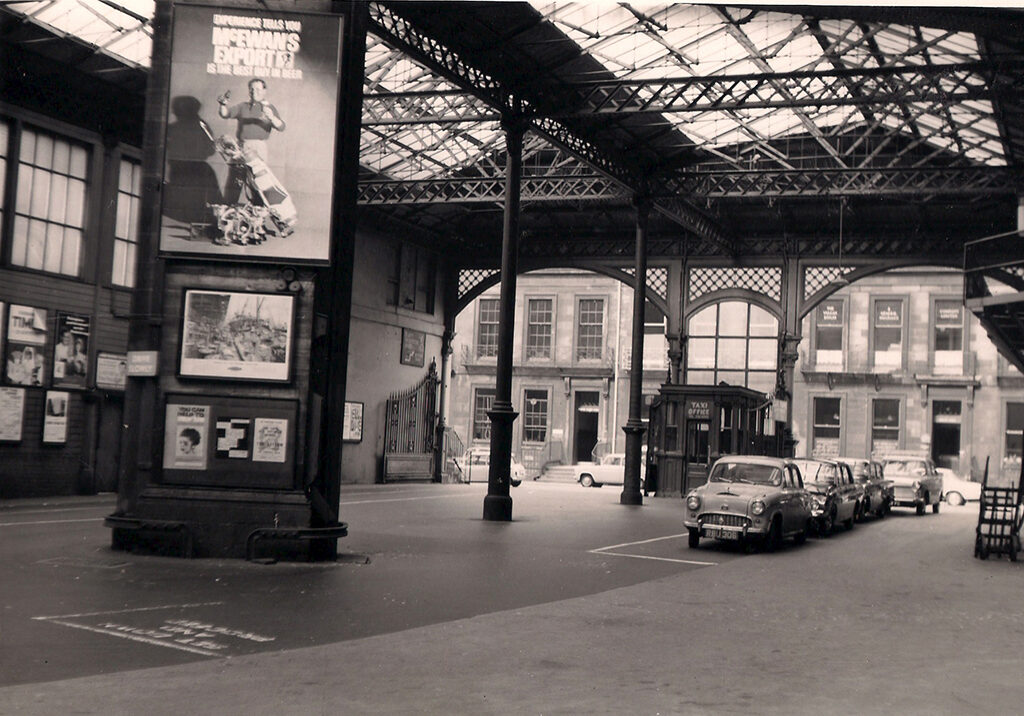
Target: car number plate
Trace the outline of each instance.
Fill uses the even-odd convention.
[[[706,529],[706,536],[709,538],[724,540],[738,540],[739,536],[739,533],[731,531],[719,529]]]

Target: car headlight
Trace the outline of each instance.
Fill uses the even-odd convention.
[[[916,491],[920,489],[921,485],[921,483],[919,480],[915,480],[912,484],[912,488]]]
[[[751,505],[751,510],[752,514],[756,515],[760,515],[764,513],[766,509],[766,506],[764,502],[760,500],[755,500]]]
[[[814,509],[823,509],[824,501],[818,498],[812,498],[812,505]]]
[[[691,495],[687,497],[687,507],[691,510],[695,510],[699,509],[700,505],[700,500],[699,496],[695,495]]]

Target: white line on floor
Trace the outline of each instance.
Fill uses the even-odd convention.
[[[31,525],[56,524],[68,523],[89,522],[102,521],[102,517],[96,518],[69,519],[59,520],[33,521],[6,522],[0,523],[0,527]]]
[[[678,559],[672,558],[633,554],[613,552],[598,550],[590,550],[591,553],[602,555],[618,556],[625,557],[658,561],[664,561],[676,563],[704,566],[718,566],[717,562],[710,562]]]
[[[49,616],[43,616],[31,617],[35,620],[52,620],[66,618],[76,618],[96,616],[161,610],[191,608],[209,606],[219,606],[225,603],[221,601],[213,601],[215,602],[193,603],[164,605],[116,610],[69,614]]]

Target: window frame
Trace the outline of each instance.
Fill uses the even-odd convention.
[[[839,400],[839,416],[837,446],[837,456],[845,453],[845,441],[847,433],[846,426],[846,410],[848,401],[845,393],[830,393],[813,393],[808,396],[809,401],[808,422],[808,436],[810,440],[809,459],[832,458],[832,454],[820,454],[816,451],[818,437],[815,430],[820,426],[816,423],[816,401],[820,399]],[[833,427],[823,425],[821,427]]]
[[[522,359],[524,363],[553,363],[556,357],[557,337],[557,294],[528,294],[523,297],[523,312]],[[548,356],[531,356],[530,335],[531,319],[531,304],[535,301],[549,301],[551,305],[548,340],[549,338]]]
[[[608,346],[607,314],[609,301],[606,295],[577,295],[575,299],[573,353],[573,363],[590,365],[599,364],[604,360]],[[600,354],[597,358],[587,357],[580,357],[582,325],[581,321],[582,315],[582,304],[586,301],[601,301],[601,339]]]
[[[473,387],[472,392],[473,398],[471,420],[471,428],[472,432],[471,443],[490,442],[491,430],[491,423],[489,417],[485,414],[492,409],[496,396],[496,387],[480,385]],[[478,414],[480,407],[479,403],[480,399],[490,397],[489,407],[484,408],[482,419]],[[483,426],[479,431],[478,426]]]
[[[869,365],[873,372],[879,370],[894,371],[905,371],[907,364],[907,356],[910,326],[908,307],[909,302],[906,295],[880,295],[870,296],[868,320],[869,324],[868,337],[869,346],[868,355]],[[876,305],[882,302],[899,302],[901,309],[901,315],[900,328],[901,332],[900,353],[900,361],[898,366],[881,366],[876,364]]]
[[[903,395],[891,394],[877,394],[870,397],[868,402],[867,419],[867,453],[873,460],[875,455],[884,456],[885,452],[879,452],[875,447],[875,441],[874,406],[877,401],[895,401],[897,405],[897,436],[893,450],[902,450],[905,444],[906,434],[906,401]]]
[[[103,199],[104,153],[96,136],[71,125],[66,125],[29,112],[5,113],[0,118],[8,124],[8,134],[2,235],[2,263],[5,268],[56,277],[65,280],[88,282],[95,279],[95,257],[98,252],[98,224],[103,213],[98,205]],[[85,151],[84,177],[79,178],[83,184],[81,225],[73,225],[19,212],[17,204],[22,168],[22,147],[26,130],[72,145],[77,145]],[[76,272],[68,273],[40,268],[21,263],[15,263],[13,254],[15,226],[19,216],[59,226],[76,228],[80,233]],[[57,173],[47,168],[51,177]],[[26,237],[26,252],[28,243],[32,240]]]
[[[499,349],[500,321],[500,298],[489,296],[480,296],[476,302],[476,314],[474,320],[474,333],[473,354],[476,360],[496,361]],[[481,329],[484,324],[482,319],[485,303],[489,306],[493,303],[496,320],[492,322],[488,321],[487,326],[494,325],[493,342],[493,353],[484,354],[480,351],[483,346],[481,340],[483,333]]]
[[[1000,451],[1000,471],[1005,476],[1010,471],[1009,477],[1017,477],[1021,471],[1020,462],[1018,461],[1013,465],[1008,464],[1009,452],[1007,449],[1007,440],[1010,429],[1009,425],[1010,409],[1010,405],[1017,405],[1021,406],[1021,412],[1024,413],[1024,399],[1017,400],[1009,399],[1004,399],[1002,405]],[[1022,432],[1020,440],[1022,445],[1020,458],[1024,459],[1024,415],[1022,415]]]
[[[766,392],[772,392],[776,383],[779,367],[779,328],[782,323],[779,316],[770,307],[744,297],[727,297],[696,306],[683,321],[688,339],[684,354],[685,368],[683,373],[687,382],[699,383],[690,379],[692,373],[710,373],[713,379],[705,384],[716,385],[723,380],[735,386],[735,380],[728,379],[734,374],[739,373],[743,374],[743,385],[754,390],[759,388],[750,386],[750,378],[752,374],[766,377],[770,383]],[[721,306],[726,303],[740,303],[746,305],[745,335],[741,336],[731,333],[722,333]],[[740,340],[744,342],[745,358],[743,368],[723,368],[717,363],[722,339],[727,340]],[[694,368],[690,361],[691,344],[694,339],[713,341],[714,365],[710,368]],[[753,342],[773,342],[775,354],[774,368],[751,368],[751,346]],[[775,323],[775,335],[754,334],[751,330],[751,322],[752,308],[757,308],[772,318]],[[702,333],[696,334],[691,333],[691,321],[707,309],[715,309],[714,333],[708,334]]]
[[[961,345],[959,351],[960,359],[951,375],[962,375],[965,369],[967,338],[967,332],[966,311],[961,298],[949,295],[934,295],[930,297],[929,332],[929,349],[928,364],[933,373],[944,367],[936,365],[936,354],[940,351],[936,349],[937,339],[937,331],[939,327],[939,303],[956,303],[960,310],[960,320],[959,324]],[[952,327],[952,323],[943,325]],[[952,353],[958,351],[942,351]]]
[[[121,150],[118,156],[112,159],[111,168],[116,167],[116,172],[112,171],[111,194],[116,200],[115,209],[111,218],[109,234],[110,238],[110,252],[109,261],[106,266],[108,284],[112,289],[132,291],[136,286],[139,278],[138,265],[138,253],[141,240],[139,233],[139,221],[142,210],[142,161],[141,157],[132,152]],[[118,235],[118,219],[122,194],[120,187],[121,166],[125,163],[130,163],[138,166],[139,178],[138,210],[136,214],[135,229],[135,240],[123,239]],[[132,265],[129,270],[133,281],[129,284],[116,283],[114,273],[114,264],[117,247],[119,242],[131,244],[135,249]]]
[[[836,368],[841,372],[846,371],[849,324],[849,310],[847,297],[832,295],[818,303],[811,311],[810,320],[810,341],[808,355],[810,367],[815,368],[821,367]],[[834,302],[840,304],[840,323],[839,328],[841,344],[840,352],[841,360],[839,364],[825,363],[819,361],[817,355],[818,351],[816,347],[819,332],[818,319],[818,312],[825,304]]]
[[[551,388],[544,386],[524,386],[522,390],[522,434],[521,443],[527,445],[543,445],[549,440],[551,429]],[[527,437],[528,431],[532,428],[528,424],[529,415],[538,415],[539,411],[529,411],[529,399],[527,393],[543,393],[544,399],[543,423],[544,439],[540,440],[533,440]]]

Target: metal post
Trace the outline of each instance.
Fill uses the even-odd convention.
[[[519,234],[520,184],[522,168],[522,147],[526,124],[520,117],[503,120],[507,149],[507,159],[500,296],[499,303],[499,327],[495,401],[487,416],[491,419],[490,460],[488,476],[488,493],[484,500],[483,519],[495,521],[510,521],[512,516],[512,500],[509,493],[512,438],[512,424],[518,415],[513,409],[511,400],[513,338]]]
[[[625,449],[624,485],[620,498],[620,505],[640,505],[643,501],[640,485],[640,472],[644,427],[641,417],[642,404],[644,317],[646,301],[646,281],[647,259],[646,241],[650,204],[645,200],[638,200],[636,204],[637,212],[634,273],[635,279],[632,326],[632,346],[630,366],[629,413],[627,422],[623,429],[626,434]]]

